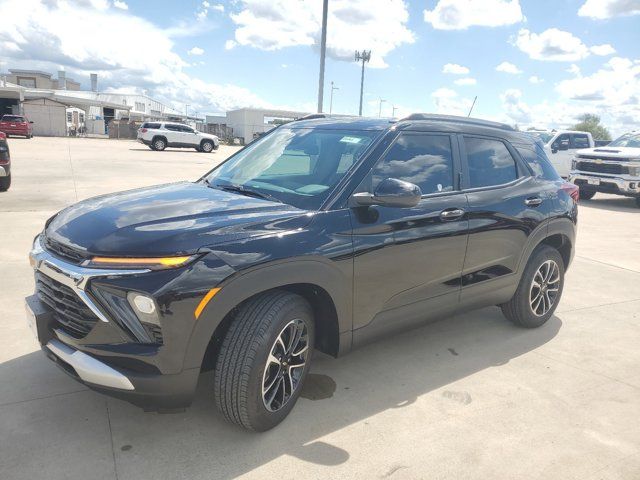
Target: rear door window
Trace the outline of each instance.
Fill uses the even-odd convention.
[[[142,127],[140,128],[155,129],[159,129],[161,125],[159,124],[161,123],[143,123]]]
[[[451,140],[448,135],[401,133],[385,156],[373,169],[372,185],[373,191],[381,181],[387,178],[393,178],[409,182],[419,186],[423,195],[451,191],[453,190],[453,172],[454,172]]]
[[[464,141],[468,168],[469,172],[469,188],[476,188],[494,186],[510,183],[518,178],[518,171],[516,162],[507,147],[502,141],[495,139],[472,137],[464,137]]]

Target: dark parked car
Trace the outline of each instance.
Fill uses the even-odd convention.
[[[3,115],[0,121],[0,132],[4,132],[7,136],[12,135],[24,136],[28,139],[33,138],[32,126],[33,122],[28,120],[26,117],[19,115]]]
[[[10,188],[11,182],[11,163],[9,146],[4,133],[0,131],[0,191],[6,191]]]
[[[395,123],[378,119],[330,118],[296,121],[272,130],[193,183],[182,182],[102,196],[78,203],[52,217],[34,243],[30,258],[35,270],[36,293],[27,299],[30,321],[47,356],[69,374],[91,388],[150,409],[176,409],[190,405],[201,369],[214,369],[213,399],[228,420],[257,431],[269,429],[284,419],[295,404],[312,360],[313,348],[334,356],[372,340],[465,310],[498,305],[509,320],[522,327],[540,327],[551,317],[561,298],[565,272],[573,257],[576,231],[578,188],[561,180],[549,163],[540,141],[502,124],[464,118],[416,114]]]

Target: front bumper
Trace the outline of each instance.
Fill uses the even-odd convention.
[[[574,184],[589,190],[605,193],[610,193],[628,196],[640,196],[640,177],[635,177],[628,175],[613,175],[589,173],[578,171],[572,171],[569,177],[569,181]]]
[[[90,388],[127,401],[148,410],[170,410],[186,408],[192,401],[201,368],[181,368],[180,365],[186,346],[179,336],[173,335],[164,345],[137,343],[125,337],[118,323],[94,298],[91,282],[133,282],[140,273],[146,274],[148,270],[113,270],[86,268],[63,261],[43,248],[38,238],[30,255],[30,260],[37,277],[43,275],[63,285],[75,294],[97,318],[96,324],[84,338],[73,337],[56,316],[58,312],[44,301],[40,291],[26,298],[27,317],[45,354],[71,377]],[[180,325],[176,323],[174,329],[179,330]]]

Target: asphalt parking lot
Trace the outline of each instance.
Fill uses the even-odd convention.
[[[0,193],[0,447],[0,479],[165,479],[292,478],[491,479],[640,479],[640,218],[640,211],[631,199],[600,194],[581,204],[576,258],[567,275],[564,296],[555,316],[540,330],[522,330],[507,322],[496,307],[450,318],[371,345],[337,360],[317,354],[303,397],[285,423],[264,434],[251,434],[226,423],[213,404],[209,375],[202,375],[196,403],[184,413],[167,415],[149,414],[124,402],[99,395],[74,382],[43,356],[25,321],[23,298],[33,292],[33,276],[26,257],[32,240],[48,217],[70,203],[99,194],[158,183],[195,179],[236,149],[223,146],[213,155],[184,149],[155,152],[136,142],[95,139],[36,138],[32,140],[11,139],[13,184],[8,193]]]

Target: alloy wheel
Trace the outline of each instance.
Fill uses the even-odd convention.
[[[202,150],[207,153],[211,152],[213,149],[213,145],[209,142],[205,142],[202,146]]]
[[[531,310],[537,316],[544,316],[554,305],[557,299],[560,285],[560,270],[556,262],[552,260],[547,260],[539,267],[534,276],[531,284],[529,297]]]
[[[289,322],[280,332],[271,348],[264,370],[262,384],[262,397],[265,408],[272,412],[278,411],[289,401],[300,384],[309,352],[309,338],[306,323],[300,319],[296,319]]]

